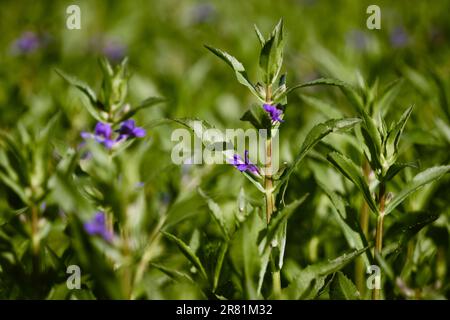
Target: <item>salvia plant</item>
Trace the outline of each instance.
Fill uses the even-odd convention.
[[[266,37],[255,25],[259,78],[255,80],[239,60],[227,52],[209,45],[204,47],[230,67],[238,83],[247,89],[253,102],[239,118],[242,129],[252,128],[262,140],[257,147],[246,142],[243,150],[218,129],[213,136],[204,132],[218,128],[203,119],[178,117],[176,112],[166,112],[167,116],[151,120],[143,115],[152,107],[171,101],[154,96],[135,104],[131,90],[128,59],[99,59],[101,82],[98,89],[60,69],[56,70],[65,97],[86,110],[91,120],[76,124],[62,112],[55,114],[41,130],[19,121],[14,131],[0,130],[0,298],[97,299],[151,299],[174,298],[227,299],[381,299],[388,297],[419,298],[441,298],[447,288],[441,283],[418,289],[430,279],[419,270],[431,256],[437,256],[436,272],[445,279],[446,252],[428,249],[433,246],[422,230],[434,222],[449,227],[439,207],[428,207],[427,202],[450,169],[448,155],[437,157],[435,166],[424,168],[418,156],[416,161],[404,161],[411,147],[408,137],[408,120],[415,117],[416,106],[403,107],[399,118],[394,107],[404,81],[398,80],[383,86],[379,80],[366,81],[356,70],[356,81],[345,81],[329,77],[291,85],[284,64],[285,35],[281,19]],[[180,167],[171,162],[167,132],[173,127],[187,128],[205,149],[216,151],[225,164],[196,166],[188,156]],[[343,244],[326,243],[319,254],[317,236],[289,251],[290,237],[312,226],[297,226],[307,212],[327,215],[319,218],[346,240]],[[299,140],[286,141],[286,127],[299,122],[297,110],[311,107],[320,109],[326,119],[310,124]],[[43,48],[34,34],[26,34],[14,45],[26,54]],[[327,92],[339,87],[339,108],[312,94],[325,88]],[[450,145],[448,121],[436,119],[436,127],[446,148]],[[432,73],[442,107],[447,105],[444,81]],[[310,258],[295,260],[287,257],[300,247],[309,252]],[[427,82],[410,71],[409,75],[420,83]],[[76,135],[62,134],[69,125]],[[295,150],[292,156],[284,146],[293,146]],[[73,277],[68,270],[79,270]]]

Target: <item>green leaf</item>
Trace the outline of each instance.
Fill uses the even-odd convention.
[[[77,78],[68,74],[61,70],[57,69],[56,68],[55,72],[59,75],[71,85],[75,87],[79,90],[84,94],[85,94],[92,106],[102,107],[100,108],[104,109],[100,102],[98,101],[95,93],[90,87],[90,86],[85,83]]]
[[[375,103],[375,113],[380,112],[384,115],[387,113],[392,105],[392,103],[398,95],[400,91],[403,81],[402,79],[396,79],[387,85],[384,89],[379,95],[376,102]]]
[[[260,192],[265,193],[266,193],[266,191],[262,184],[253,178],[252,175],[246,172],[242,172],[243,175],[257,188]]]
[[[262,283],[268,263],[270,252],[270,250],[260,251],[258,247],[258,233],[265,228],[264,223],[258,214],[257,210],[254,210],[241,225],[234,235],[229,249],[231,261],[235,271],[240,280],[245,299],[256,299],[260,297],[260,288],[259,284]]]
[[[277,213],[272,218],[267,228],[267,234],[265,244],[270,246],[270,243],[275,237],[278,232],[282,229],[283,223],[287,221],[292,214],[307,198],[310,194],[306,194],[299,199],[295,200],[286,206]]]
[[[381,140],[377,130],[376,138],[372,138],[372,136],[369,132],[365,126],[360,126],[359,130],[356,131],[359,139],[360,139],[363,145],[364,153],[366,157],[370,164],[370,167],[374,170],[377,175],[381,173],[382,167],[380,159],[380,149]]]
[[[356,213],[352,207],[339,195],[331,190],[327,187],[321,183],[318,184],[326,194],[335,208],[337,213],[336,217],[338,224],[339,224],[350,247],[359,250],[364,248],[368,246],[367,240],[362,230]],[[373,258],[370,253],[370,251],[366,251],[363,255],[364,262],[366,266],[370,265]]]
[[[267,112],[263,109],[261,105],[255,104],[253,104],[242,116],[240,119],[242,121],[247,121],[251,123],[256,129],[270,129],[272,125],[271,119]]]
[[[307,135],[293,163],[280,179],[280,183],[276,186],[279,186],[287,182],[290,176],[295,169],[302,161],[308,152],[322,139],[329,134],[333,132],[345,130],[353,127],[361,121],[360,119],[356,118],[344,118],[342,119],[335,119],[329,120],[323,123],[318,124],[311,129]]]
[[[217,259],[214,271],[213,286],[213,291],[215,292],[217,288],[219,281],[222,269],[222,267],[226,254],[228,250],[228,243],[222,243],[222,244],[218,253]]]
[[[149,262],[149,266],[153,267],[159,270],[174,280],[182,282],[185,281],[193,283],[194,282],[191,277],[187,274],[180,272],[181,271],[171,269],[159,264],[151,262],[150,264]]]
[[[389,239],[395,239],[397,236],[396,245],[394,251],[393,250],[394,255],[399,255],[406,246],[409,241],[421,230],[426,226],[434,222],[439,218],[439,214],[432,213],[420,211],[418,212],[408,212],[401,215],[387,231],[385,237]]]
[[[386,215],[393,211],[396,207],[402,203],[407,197],[416,191],[420,188],[427,184],[437,180],[443,176],[444,174],[448,173],[450,169],[450,164],[445,166],[438,166],[427,169],[423,171],[418,174],[409,182],[406,185],[387,205],[385,209],[385,213]]]
[[[347,178],[354,183],[357,187],[362,193],[369,207],[374,213],[379,213],[375,202],[371,194],[368,186],[365,180],[359,167],[356,166],[352,160],[348,158],[337,152],[331,152],[327,157],[331,164]]]
[[[284,296],[289,299],[296,299],[315,298],[320,289],[324,284],[325,277],[341,269],[355,258],[368,249],[366,248],[360,250],[354,251],[348,254],[345,254],[333,260],[319,263],[311,265],[300,271],[294,276],[293,280],[289,285],[289,286],[282,291]]]
[[[335,118],[339,118],[343,117],[343,113],[335,106],[330,104],[329,103],[315,97],[304,94],[301,94],[300,97],[302,100],[323,114],[327,117]]]
[[[264,47],[265,42],[266,42],[264,37],[260,31],[256,24],[255,23],[254,28],[255,32],[262,47],[263,45]]]
[[[123,115],[117,120],[116,119],[116,123],[124,121],[130,118],[136,114],[138,112],[143,109],[151,107],[160,103],[166,102],[166,99],[158,97],[149,97],[140,103],[138,106],[127,112]]]
[[[360,294],[351,280],[346,277],[340,270],[334,276],[330,286],[330,295],[331,299],[336,300],[360,300]]]
[[[212,215],[212,216],[219,226],[225,239],[228,240],[230,235],[230,233],[228,225],[229,223],[226,219],[225,214],[221,209],[219,205],[212,199],[201,189],[199,188],[198,190],[200,195],[206,200],[209,210]]]
[[[265,74],[265,80],[267,85],[273,84],[276,80],[280,72],[282,66],[283,58],[283,22],[281,18],[280,20],[272,32],[269,38],[264,44],[261,50],[260,55],[259,64],[261,68]]]
[[[289,88],[284,92],[280,94],[280,96],[274,98],[274,100],[277,100],[297,89],[302,88],[319,85],[327,85],[339,87],[344,94],[349,100],[352,105],[358,112],[363,109],[363,103],[361,98],[358,94],[355,88],[354,88],[349,84],[337,79],[327,78],[321,78],[309,82],[293,86]]]
[[[283,266],[287,233],[287,220],[296,209],[305,201],[309,194],[305,194],[303,197],[294,201],[282,209],[270,222],[268,228],[268,232],[267,239],[268,243],[270,243],[272,251],[272,257],[275,259],[277,271],[281,270]]]
[[[444,121],[439,118],[436,118],[435,121],[436,127],[439,131],[442,137],[443,137],[447,144],[450,144],[450,126],[445,123]]]
[[[409,118],[413,108],[413,106],[411,106],[405,111],[399,120],[388,133],[386,144],[386,153],[388,157],[396,156],[396,155],[398,151],[398,146],[400,139],[402,133],[405,127],[406,123]],[[394,159],[395,162],[395,157]]]
[[[185,118],[181,119],[171,119],[174,121],[188,128],[193,131],[196,136],[201,140],[205,147],[211,150],[215,150],[219,151],[217,147],[220,146],[220,151],[226,159],[232,159],[234,154],[234,146],[230,141],[226,141],[226,135],[216,130],[217,136],[213,137],[209,135],[205,135],[204,132],[208,129],[213,129],[214,127],[207,122],[196,118]],[[260,192],[265,193],[264,187],[249,174],[245,172],[241,172],[251,183],[255,185]]]
[[[395,163],[389,167],[389,168],[383,179],[383,181],[388,181],[390,180],[402,170],[408,167],[414,168],[417,169],[419,168],[418,162],[416,160],[415,162],[401,163]]]
[[[206,272],[200,260],[190,247],[184,242],[182,240],[171,234],[166,232],[162,232],[168,239],[175,243],[180,250],[185,256],[196,268],[204,279],[208,279]]]
[[[226,135],[219,130],[214,130],[217,135],[209,135],[204,133],[209,129],[214,129],[216,128],[207,122],[207,121],[196,118],[182,118],[180,119],[171,119],[171,120],[184,126],[191,130],[202,142],[206,147],[212,150],[216,150],[216,146],[220,145],[225,156],[232,158],[234,152],[234,148],[231,142],[226,140]]]
[[[227,63],[235,72],[236,77],[239,83],[244,85],[249,88],[252,93],[262,101],[264,101],[258,93],[254,86],[248,78],[247,74],[243,65],[237,59],[226,52],[219,49],[215,48],[205,45],[207,49]]]

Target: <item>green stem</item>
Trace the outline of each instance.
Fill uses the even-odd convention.
[[[365,268],[365,263],[363,257],[358,257],[356,261],[355,268],[355,280],[358,290],[363,297],[365,292],[366,287],[365,278],[366,273]],[[360,219],[360,223],[361,229],[366,239],[368,238],[369,220],[369,208],[366,201],[363,201],[361,208]],[[371,168],[367,160],[365,160],[363,166],[363,173],[366,181],[369,183],[369,177]]]
[[[38,211],[37,206],[33,204],[31,208],[31,222],[32,242],[32,246],[34,255],[37,256],[39,252],[39,247],[40,247],[38,235],[38,221],[39,223]]]
[[[269,134],[267,135],[266,146],[266,151],[264,183],[265,192],[266,212],[266,220],[268,226],[274,211],[276,210],[274,200],[273,190],[272,165],[272,138],[269,131]],[[279,299],[281,296],[281,280],[280,271],[276,269],[276,264],[272,256],[272,291],[274,299]],[[266,103],[271,105],[272,93],[272,89],[270,84],[266,86]]]
[[[377,222],[375,242],[375,255],[377,254],[381,256],[382,250],[383,230],[384,214],[385,208],[386,192],[386,188],[384,183],[380,183],[379,198],[378,196],[379,204],[379,214],[377,218]],[[381,300],[381,289],[374,288],[372,294],[372,300]]]

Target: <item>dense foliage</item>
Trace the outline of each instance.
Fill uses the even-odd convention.
[[[167,1],[80,1],[82,29],[69,31],[65,26],[66,10],[63,3],[3,1],[1,5],[0,136],[0,299],[447,299],[450,295],[450,210],[449,206],[450,84],[448,3],[433,4],[379,1],[382,14],[381,30],[366,29],[366,1]],[[229,141],[202,136],[195,124],[202,118],[202,129],[215,128],[265,129],[268,133],[265,142],[266,159],[280,160],[280,166],[252,161],[247,150],[240,154]],[[223,153],[227,164],[173,163],[171,133],[178,128],[187,128],[209,149],[227,146]],[[381,271],[380,289],[369,287],[374,265]],[[73,266],[80,267],[80,288],[73,288]],[[279,149],[271,144],[278,133]]]

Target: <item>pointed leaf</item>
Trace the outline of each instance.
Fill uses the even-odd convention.
[[[340,270],[335,275],[331,283],[330,288],[330,295],[331,299],[336,300],[360,300],[360,294],[351,280],[346,277]]]
[[[229,239],[230,232],[229,231],[228,224],[226,220],[224,212],[221,210],[220,206],[201,189],[199,188],[198,190],[200,195],[205,199],[208,205],[209,210],[212,216],[219,226],[225,239]]]
[[[86,96],[89,100],[92,106],[99,106],[101,105],[97,99],[95,92],[90,88],[90,86],[85,83],[77,78],[68,74],[61,70],[57,69],[54,71],[70,84],[77,88],[79,90],[86,95]]]
[[[402,170],[408,167],[418,169],[419,167],[417,160],[416,162],[400,163],[395,163],[391,166],[389,168],[385,176],[384,177],[383,181],[388,181],[390,180],[397,174]]]
[[[261,50],[260,55],[259,64],[261,68],[265,74],[265,80],[267,85],[273,84],[278,76],[282,66],[283,58],[283,22],[281,19],[272,32],[269,39],[265,42]]]
[[[140,103],[138,106],[127,112],[115,122],[121,122],[126,120],[130,118],[136,114],[139,111],[143,109],[151,107],[160,103],[166,102],[166,99],[158,97],[149,97]]]
[[[386,146],[386,152],[388,156],[395,155],[397,154],[398,150],[398,146],[400,139],[402,133],[405,127],[406,123],[409,118],[413,108],[413,106],[411,106],[405,111],[399,120],[395,125],[389,132],[387,137]]]
[[[353,127],[361,121],[360,119],[356,118],[344,118],[342,119],[335,119],[329,120],[323,123],[318,124],[311,129],[307,135],[300,149],[300,150],[291,166],[289,168],[283,175],[280,180],[280,182],[277,186],[281,185],[287,181],[292,173],[295,169],[302,161],[308,152],[321,140],[330,133],[334,132],[348,129]]]
[[[215,292],[217,288],[219,281],[222,269],[222,267],[226,254],[228,250],[228,243],[223,243],[220,248],[217,258],[217,260],[216,265],[214,270],[213,287],[213,291]]]
[[[283,294],[287,296],[290,299],[315,298],[320,289],[324,283],[325,277],[341,269],[355,258],[368,249],[366,248],[360,250],[354,251],[348,254],[345,254],[333,260],[319,263],[311,265],[300,271],[294,276],[293,280],[287,288],[283,289]]]
[[[204,279],[207,279],[207,275],[205,270],[200,260],[190,247],[184,242],[182,240],[171,234],[166,232],[163,232],[164,236],[165,236],[170,240],[175,243],[180,250],[185,256],[196,268]]]
[[[374,200],[371,194],[368,186],[365,180],[359,167],[356,166],[352,160],[336,152],[328,154],[327,158],[334,167],[339,171],[347,178],[354,183],[357,187],[362,193],[369,207],[374,213],[378,213],[378,210]]]
[[[399,205],[410,195],[416,191],[420,188],[427,184],[437,180],[450,171],[450,164],[445,166],[438,166],[427,169],[423,171],[418,174],[409,182],[406,185],[387,205],[385,209],[385,214],[389,214],[391,212]]]
[[[349,100],[352,105],[358,112],[363,109],[363,103],[361,98],[358,94],[355,88],[354,88],[349,84],[337,79],[327,78],[321,78],[309,82],[293,86],[289,88],[284,92],[280,94],[280,96],[275,98],[277,100],[286,95],[297,89],[302,88],[319,85],[327,85],[339,87]]]
[[[264,38],[264,37],[260,31],[256,24],[254,26],[255,32],[261,45],[261,46],[265,46],[264,45],[266,41]]]
[[[247,74],[243,65],[237,59],[226,52],[219,49],[215,48],[205,45],[207,49],[227,63],[231,67],[232,67],[235,72],[236,77],[239,83],[244,85],[249,88],[252,93],[263,101],[254,86],[248,78]]]
[[[327,187],[321,183],[319,185],[326,194],[335,208],[338,215],[336,215],[338,223],[340,226],[350,247],[358,250],[362,249],[368,246],[367,240],[362,230],[356,214],[350,206],[341,196],[336,193],[332,191]],[[369,251],[366,251],[363,255],[364,262],[366,266],[370,265],[370,261],[374,261]]]

